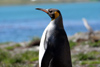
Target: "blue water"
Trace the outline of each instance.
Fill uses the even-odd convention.
[[[9,6],[0,6],[0,42],[12,42],[10,41],[15,42],[19,42],[28,41],[32,39],[32,37],[39,36],[37,37],[41,37],[43,32],[45,28],[49,23],[51,21],[50,17],[46,14],[44,12],[35,10],[35,8],[56,8],[60,10],[62,14],[63,18],[64,27],[66,32],[68,36],[74,35],[77,32],[87,32],[87,30],[84,26],[82,20],[83,17],[86,18],[93,29],[94,30],[100,30],[100,3],[61,3],[59,4],[45,4],[29,5],[25,5]]]

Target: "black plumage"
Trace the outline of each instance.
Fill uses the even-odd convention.
[[[42,42],[39,44],[44,46],[42,47],[44,51],[43,53],[40,53],[39,58],[42,58],[38,60],[40,61],[39,65],[40,63],[39,67],[72,67],[71,57],[70,48],[67,36],[65,31],[63,25],[62,17],[60,11],[57,9],[50,9],[46,10],[44,9],[38,8],[36,9],[41,10],[45,12],[50,16],[52,20],[51,21],[47,27],[44,32],[44,34],[41,40],[41,41],[45,41],[43,42]],[[40,52],[42,52],[41,45],[40,47]]]

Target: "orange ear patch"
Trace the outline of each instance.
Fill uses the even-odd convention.
[[[59,15],[59,14],[56,10],[55,13],[55,20]]]

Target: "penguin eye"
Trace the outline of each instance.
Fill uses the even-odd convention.
[[[52,13],[51,9],[49,12]]]

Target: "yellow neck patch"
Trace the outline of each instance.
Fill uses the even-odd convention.
[[[55,18],[53,19],[52,20],[56,19],[58,16],[59,18],[59,14],[56,10],[54,16],[55,14]]]
[[[59,14],[56,10],[55,15],[55,20],[59,15]]]

